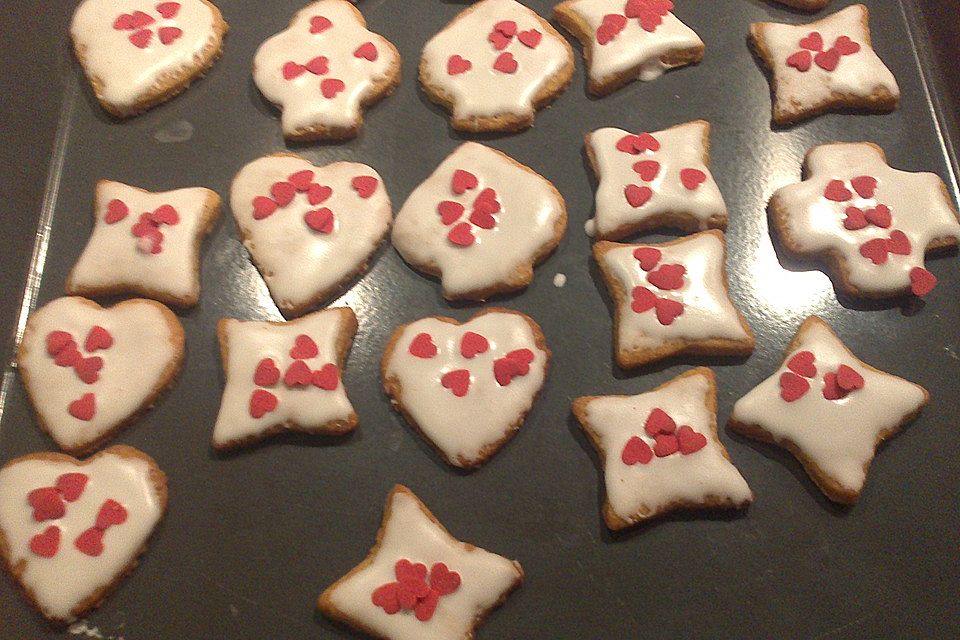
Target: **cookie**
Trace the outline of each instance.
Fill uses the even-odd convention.
[[[170,99],[183,91],[196,79],[203,75],[221,54],[223,39],[228,27],[217,7],[207,0],[181,0],[174,2],[151,0],[125,0],[122,4],[112,0],[83,0],[74,13],[70,29],[74,52],[84,71],[101,106],[114,117],[123,118],[136,115]]]
[[[699,36],[672,13],[675,4],[669,0],[567,0],[553,7],[556,19],[581,42],[588,67],[588,89],[593,95],[604,96],[635,80],[651,81],[659,77],[667,70],[697,63],[703,59],[705,47]]]
[[[827,497],[837,503],[852,504],[856,502],[864,486],[867,472],[879,445],[916,417],[929,400],[929,393],[920,386],[867,365],[850,352],[827,323],[813,315],[803,323],[787,348],[784,362],[778,371],[738,401],[729,420],[730,429],[746,436],[783,447],[795,456]]]
[[[128,300],[107,308],[80,297],[57,298],[29,315],[16,358],[17,366],[41,429],[50,435],[59,447],[72,455],[82,455],[96,450],[151,407],[161,392],[172,385],[182,367],[185,349],[183,328],[175,315],[161,303],[140,299]]]
[[[394,406],[449,464],[463,468],[475,468],[483,464],[515,435],[534,403],[544,383],[551,355],[539,325],[525,314],[491,306],[462,324],[453,319],[439,316],[427,317],[399,327],[388,342],[382,360],[382,374],[385,389]]]
[[[451,535],[411,490],[397,484],[388,496],[382,523],[375,544],[367,558],[319,595],[318,607],[323,614],[374,637],[389,640],[467,640],[473,638],[476,628],[523,582],[524,574],[519,563],[458,540]]]
[[[928,293],[936,286],[937,278],[924,267],[925,253],[955,247],[960,239],[960,222],[945,185],[937,175],[930,173],[910,173],[888,167],[883,149],[871,143],[836,143],[813,147],[804,158],[804,182],[780,188],[771,198],[768,208],[772,224],[787,250],[801,257],[814,257],[826,262],[837,275],[839,287],[851,296],[882,298],[912,293],[920,297]]]
[[[606,494],[602,510],[605,522],[610,530],[620,530],[661,516],[675,510],[742,509],[753,503],[754,497],[746,482],[733,464],[717,433],[716,378],[710,369],[701,367],[686,372],[648,392],[632,396],[587,396],[574,399],[572,410],[600,457],[604,470]]]
[[[167,478],[153,459],[136,449],[123,445],[111,447],[84,461],[56,453],[34,453],[11,460],[0,471],[0,552],[8,569],[34,607],[55,625],[65,625],[95,609],[136,566],[138,557],[146,550],[148,540],[163,516],[167,505]]]
[[[262,94],[282,111],[281,121],[284,137],[293,140],[345,139],[355,137],[362,126],[364,108],[391,94],[400,82],[400,56],[395,46],[383,37],[368,30],[363,14],[345,0],[317,0],[296,13],[287,29],[266,40],[258,49],[254,57],[253,79]]]
[[[357,318],[347,306],[316,312],[290,322],[244,321],[223,318],[217,325],[226,385],[213,436],[213,446],[218,449],[229,449],[250,444],[284,431],[296,431],[315,434],[338,435],[353,431],[358,420],[344,388],[341,373],[357,329]]]
[[[754,350],[755,338],[745,319],[730,301],[725,266],[726,252],[723,232],[713,230],[659,244],[631,245],[602,241],[594,245],[593,253],[614,302],[614,348],[618,364],[624,368],[636,367],[680,354],[746,356]]]
[[[788,6],[792,8],[810,12],[818,11],[824,8],[829,4],[830,0],[774,0],[775,3]]]
[[[152,298],[164,303],[184,307],[196,305],[200,291],[200,250],[203,239],[209,234],[220,213],[220,198],[215,192],[204,188],[191,188],[155,193],[109,180],[102,180],[97,183],[94,204],[94,228],[86,247],[68,276],[66,294],[81,296],[107,296],[121,294],[136,294]]]
[[[566,229],[567,217],[565,202],[555,187],[546,179],[503,153],[475,142],[466,142],[457,148],[409,197],[398,214],[392,234],[392,242],[403,258],[418,270],[441,279],[443,294],[448,300],[484,300],[493,295],[524,289],[533,279],[533,268],[555,250]]]
[[[319,167],[294,154],[280,153],[260,158],[246,165],[232,181],[230,203],[243,241],[280,311],[289,317],[299,315],[342,292],[354,278],[366,271],[369,261],[390,228],[392,216],[391,203],[382,179],[374,169],[366,165],[352,162],[337,162]]]
[[[798,25],[771,23],[753,23],[750,28],[750,41],[755,51],[772,73],[773,121],[778,124],[789,125],[836,109],[855,109],[870,112],[890,112],[899,105],[900,90],[894,77],[872,48],[868,8],[858,3],[813,23]]]
[[[419,67],[420,82],[428,97],[451,112],[451,124],[454,129],[473,132],[490,131],[518,131],[532,126],[536,111],[554,100],[570,83],[574,67],[572,48],[550,23],[522,4],[513,0],[481,0],[461,12],[425,45]]]
[[[635,234],[665,227],[677,228],[689,232],[712,228],[725,229],[728,221],[727,210],[721,193],[709,170],[710,124],[704,121],[692,121],[657,132],[634,134],[615,128],[599,129],[585,136],[586,152],[598,183],[595,199],[595,217],[586,223],[586,233],[599,239],[616,240]]]

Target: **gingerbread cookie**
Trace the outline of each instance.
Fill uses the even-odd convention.
[[[536,111],[554,100],[569,84],[574,69],[573,54],[570,44],[545,20],[516,0],[481,0],[461,12],[425,45],[419,67],[420,82],[430,99],[451,111],[451,123],[454,129],[469,131],[518,131],[532,126]]]
[[[366,270],[369,260],[390,228],[392,212],[390,200],[380,175],[368,165],[350,162],[336,162],[319,168],[293,153],[278,153],[258,159],[246,165],[235,177],[231,189],[231,207],[243,240],[279,309],[287,316],[299,315],[342,291],[356,276]]]
[[[151,407],[160,393],[172,384],[181,369],[184,357],[184,332],[176,316],[164,306],[151,300],[134,299],[106,308],[84,298],[66,297],[54,300],[30,314],[17,354],[17,365],[41,428],[51,436],[60,448],[75,456],[94,451]]]
[[[394,406],[450,465],[473,469],[483,464],[515,435],[543,386],[551,355],[539,325],[523,313],[499,308],[487,308],[462,324],[451,318],[432,316],[398,327],[385,348],[382,364],[384,386]]]
[[[637,79],[648,81],[658,78],[667,70],[699,62],[703,57],[705,46],[699,36],[672,13],[675,4],[669,0],[566,0],[553,8],[557,20],[581,42],[588,65],[589,91],[595,95],[604,96]]]
[[[373,637],[389,640],[469,640],[486,617],[522,584],[524,574],[520,564],[454,538],[418,498],[407,487],[396,485],[388,497],[382,522],[375,545],[366,559],[319,595],[318,607],[326,616],[345,623]]]
[[[263,95],[282,110],[282,127],[285,138],[296,140],[343,139],[356,136],[362,125],[364,108],[391,94],[400,82],[400,56],[395,46],[383,37],[368,30],[361,12],[344,0],[318,0],[301,9],[294,17],[287,29],[271,37],[260,46],[254,58],[253,79]]]
[[[632,368],[679,354],[747,356],[753,351],[755,340],[749,325],[729,299],[725,266],[726,252],[723,232],[714,230],[660,244],[630,245],[602,241],[594,245],[593,252],[614,302],[614,340],[617,363],[623,368]]]
[[[9,461],[0,471],[0,551],[6,566],[35,608],[54,624],[65,625],[95,609],[136,565],[138,557],[146,550],[147,542],[165,512],[167,504],[167,483],[165,474],[149,456],[129,446],[114,446],[84,461],[55,453],[34,453]]]
[[[221,53],[223,37],[228,28],[216,6],[207,0],[180,0],[175,2],[151,0],[83,0],[74,13],[70,30],[74,51],[102,107],[116,118],[136,115],[177,95],[208,70]]]
[[[726,229],[728,217],[724,200],[709,170],[710,124],[704,121],[691,121],[659,132],[634,134],[615,128],[599,129],[585,136],[586,151],[593,170],[599,182],[596,194],[595,217],[586,223],[587,234],[601,239],[614,240],[663,227],[672,227],[691,232],[711,228]]]
[[[778,124],[792,124],[835,109],[856,109],[875,112],[888,112],[896,108],[899,102],[900,91],[894,76],[872,49],[868,9],[858,3],[818,21],[802,25],[791,25],[775,23],[753,23],[750,28],[751,45],[772,73],[771,82],[774,96],[773,121]]]
[[[817,257],[829,263],[838,276],[840,286],[847,294],[872,298],[890,297],[910,293],[922,297],[933,289],[937,280],[923,265],[926,252],[954,247],[960,240],[960,221],[943,181],[933,173],[909,173],[888,167],[883,149],[871,143],[837,143],[817,146],[808,151],[804,163],[804,182],[780,188],[773,196],[768,207],[772,222],[788,250],[800,256]]]
[[[441,278],[444,297],[450,300],[484,300],[492,295],[523,289],[532,281],[534,266],[544,260],[556,248],[566,228],[567,214],[563,198],[551,183],[531,169],[496,150],[474,142],[466,142],[456,149],[409,197],[398,214],[392,234],[393,244],[407,262],[419,270]]]
[[[620,530],[657,517],[674,510],[744,508],[753,502],[754,497],[746,482],[733,464],[717,433],[716,378],[710,369],[702,367],[685,372],[651,391],[633,396],[590,396],[577,398],[572,405],[573,412],[601,458],[605,474],[606,496],[602,509],[605,522],[611,530]]]
[[[929,393],[920,386],[867,365],[850,352],[827,323],[813,315],[803,323],[787,348],[787,354],[781,369],[738,401],[729,420],[730,429],[747,436],[781,446],[793,454],[828,498],[838,503],[851,504],[856,502],[865,483],[867,471],[879,445],[916,417],[929,400]]]
[[[200,291],[200,248],[204,237],[209,234],[220,213],[220,198],[215,192],[204,188],[189,188],[159,193],[153,193],[117,182],[102,180],[97,183],[94,205],[94,229],[86,247],[71,271],[66,284],[66,292],[71,295],[88,296],[103,296],[129,293],[143,295],[171,305],[192,306],[197,303]]]
[[[260,322],[225,319],[218,322],[218,332],[226,383],[220,410],[214,430],[213,446],[221,450],[250,444],[282,431],[296,431],[319,434],[337,435],[351,432],[357,426],[357,417],[343,387],[341,372],[357,329],[356,316],[350,308],[342,307],[313,313],[291,322]]]

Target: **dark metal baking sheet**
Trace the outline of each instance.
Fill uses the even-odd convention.
[[[826,275],[779,255],[768,234],[763,205],[773,189],[797,179],[802,155],[810,145],[833,140],[878,142],[899,169],[937,171],[955,194],[957,188],[915,50],[915,0],[867,0],[876,48],[902,84],[903,106],[889,116],[829,115],[790,129],[770,130],[768,81],[744,43],[748,22],[766,19],[806,21],[802,16],[760,0],[677,0],[677,12],[708,44],[705,62],[599,100],[587,98],[579,43],[574,83],[524,134],[481,138],[551,179],[566,198],[572,223],[557,253],[538,269],[530,290],[497,302],[533,315],[543,326],[556,359],[542,396],[515,439],[483,469],[466,475],[447,468],[391,409],[380,387],[378,357],[394,326],[424,315],[445,314],[464,319],[480,307],[446,305],[436,283],[413,273],[389,246],[379,253],[372,270],[341,299],[359,314],[360,328],[344,377],[361,419],[359,431],[345,439],[284,438],[231,456],[216,456],[208,445],[223,383],[214,329],[219,317],[278,318],[227,212],[205,248],[202,302],[181,316],[188,335],[187,367],[178,383],[146,418],[116,439],[153,455],[170,476],[171,507],[140,566],[76,634],[107,638],[353,638],[352,632],[314,616],[316,594],[361,559],[373,541],[385,496],[396,481],[410,485],[456,536],[522,561],[529,580],[480,631],[479,638],[960,638],[958,561],[960,452],[955,413],[960,389],[960,271],[954,256],[929,261],[941,284],[924,305],[870,305],[837,298]],[[846,510],[826,501],[791,457],[723,432],[721,436],[758,499],[744,515],[680,515],[613,537],[598,517],[602,486],[591,449],[569,414],[569,401],[582,393],[640,393],[697,363],[713,366],[718,375],[721,422],[735,400],[772,371],[800,320],[813,312],[825,317],[864,361],[924,384],[934,398],[920,419],[884,448],[874,464],[860,505]],[[593,186],[582,152],[581,134],[602,126],[655,130],[698,117],[713,122],[713,171],[730,208],[729,265],[732,295],[758,334],[757,352],[747,360],[682,359],[627,374],[611,364],[609,303],[591,263],[582,224],[592,214]],[[202,184],[226,196],[232,175],[248,160],[285,148],[275,113],[250,82],[250,61],[259,42],[284,27],[302,0],[218,1],[231,27],[224,56],[204,79],[174,101],[125,123],[110,122],[96,104],[62,40],[59,72],[65,95],[39,234],[36,277],[26,283],[27,307],[55,298],[88,236],[94,182],[105,177],[157,190]],[[396,94],[368,113],[363,135],[345,144],[295,146],[294,150],[318,164],[341,159],[365,161],[382,173],[396,207],[462,139],[417,88],[416,69],[421,45],[467,3],[429,0],[364,0],[360,5],[372,27],[399,45],[405,79]],[[54,446],[36,427],[19,381],[10,368],[4,377],[0,461]],[[4,578],[0,580],[0,638],[57,637]],[[37,211],[6,211],[6,219],[33,225]],[[552,1],[528,0],[527,5],[548,16]],[[568,276],[565,288],[552,284],[556,273]]]

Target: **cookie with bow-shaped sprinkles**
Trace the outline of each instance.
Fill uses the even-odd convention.
[[[773,121],[778,124],[792,124],[835,109],[855,109],[873,112],[886,112],[895,109],[899,103],[900,91],[894,76],[872,49],[868,8],[860,4],[851,6],[818,21],[800,25],[773,23],[753,23],[750,28],[750,40],[754,49],[772,73]]]
[[[606,95],[637,79],[648,81],[660,77],[666,70],[699,62],[703,57],[705,45],[698,35],[673,14],[674,4],[671,0],[567,0],[553,7],[556,19],[582,43],[588,67],[589,91],[595,95]]]
[[[217,325],[226,385],[213,435],[213,446],[219,449],[228,449],[250,444],[284,431],[296,431],[315,434],[338,435],[348,433],[356,427],[358,419],[348,398],[342,380],[342,371],[357,328],[356,316],[351,309],[344,307],[315,312],[290,322],[222,320]]]
[[[614,343],[617,362],[621,367],[631,368],[680,354],[746,356],[753,352],[755,339],[747,322],[730,301],[725,268],[726,250],[723,232],[712,230],[660,244],[622,244],[602,241],[594,245],[593,253],[614,302]]]
[[[569,85],[574,67],[572,48],[550,23],[522,4],[513,0],[481,0],[461,12],[425,45],[419,67],[420,82],[429,98],[450,110],[452,128],[467,131],[517,131],[532,126],[536,111],[554,100]]]
[[[515,435],[534,403],[544,383],[551,355],[540,327],[534,320],[519,312],[493,307],[481,311],[464,324],[443,316],[427,317],[399,327],[388,342],[382,360],[383,385],[394,406],[449,464],[463,468],[474,468],[483,464]]]
[[[851,504],[856,502],[863,488],[869,467],[881,442],[891,437],[918,415],[929,399],[929,394],[923,387],[875,368],[861,361],[848,349],[825,321],[813,315],[803,323],[786,349],[786,356],[779,370],[738,401],[729,420],[730,428],[743,435],[780,446],[792,453],[827,497],[838,503]]]
[[[572,405],[573,412],[599,454],[604,471],[606,494],[602,510],[606,525],[613,530],[623,529],[676,510],[743,508],[753,502],[753,495],[746,482],[733,464],[717,433],[716,378],[710,369],[701,367],[686,372],[650,391],[632,396],[589,396],[577,398]]]
[[[74,51],[102,107],[115,117],[129,117],[140,113],[177,95],[208,70],[222,52],[223,37],[228,27],[217,7],[207,0],[179,0],[174,2],[154,0],[83,0],[74,13],[70,29]]]
[[[368,165],[351,162],[337,162],[319,167],[294,154],[279,153],[260,158],[244,166],[234,178],[231,189],[230,204],[244,243],[279,309],[287,316],[299,315],[330,298],[347,287],[354,278],[365,271],[369,261],[390,228],[392,217],[390,200],[381,176]]]
[[[287,29],[271,37],[260,46],[254,58],[253,79],[263,95],[282,110],[281,122],[284,137],[295,140],[340,139],[355,137],[362,125],[364,108],[392,93],[400,81],[400,56],[395,46],[383,37],[368,30],[361,12],[344,0],[317,0],[297,12]]]
[[[955,247],[960,239],[960,222],[943,180],[933,173],[912,173],[890,168],[882,148],[870,143],[836,143],[813,147],[806,155],[803,170],[805,181],[783,187],[774,193],[768,207],[772,223],[787,250],[800,256],[817,258],[827,263],[837,275],[839,287],[850,295],[871,298],[886,298],[910,293],[919,296],[929,294],[938,280],[925,266],[925,254]]]
[[[88,296],[102,296],[128,293],[146,296],[168,304],[187,306],[196,305],[200,291],[200,250],[203,238],[209,234],[220,213],[220,198],[215,192],[204,188],[191,188],[155,193],[113,181],[102,180],[97,183],[94,204],[94,228],[88,243],[67,279],[66,292],[71,295]]]
[[[524,573],[519,563],[454,538],[409,488],[397,484],[388,496],[382,522],[374,547],[363,561],[325,590],[318,598],[318,608],[325,616],[347,624],[372,637],[388,640],[468,640],[473,638],[477,627],[523,583]]]
[[[669,226],[691,232],[710,228],[725,229],[728,221],[727,210],[721,193],[710,172],[710,124],[705,121],[692,121],[661,131],[635,134],[616,128],[599,129],[585,136],[586,151],[598,183],[595,199],[595,217],[587,222],[586,229],[588,235],[607,240],[618,240],[634,234]]]
[[[161,303],[141,299],[129,300],[107,308],[80,297],[64,297],[52,301],[29,315],[17,355],[17,366],[40,426],[61,448],[74,456],[94,451],[150,408],[160,393],[172,384],[180,370],[184,359],[184,332],[176,316]]]
[[[56,453],[34,453],[11,460],[0,471],[0,552],[8,569],[34,607],[55,625],[66,625],[96,608],[136,565],[167,507],[167,483],[165,474],[148,455],[128,446],[113,446],[84,461]]]
[[[450,300],[484,300],[493,295],[525,288],[533,279],[533,268],[553,252],[566,229],[567,215],[563,197],[548,180],[501,152],[475,142],[466,142],[444,160],[430,176],[413,191],[397,215],[392,235],[393,244],[406,261],[419,270],[440,278],[444,297]]]

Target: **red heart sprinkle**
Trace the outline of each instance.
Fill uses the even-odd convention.
[[[130,30],[134,28],[133,21],[133,17],[129,14],[120,14],[116,19],[112,26],[116,30]]]
[[[128,513],[124,506],[112,499],[107,499],[103,504],[100,509],[97,516],[95,525],[97,529],[105,530],[114,525],[122,525],[127,521]]]
[[[605,20],[615,14],[609,14],[604,18],[604,22],[597,28],[595,35],[596,40],[599,45],[605,45],[612,41],[622,30],[622,27],[618,28],[611,22],[609,23]]]
[[[892,223],[892,214],[890,208],[886,205],[880,204],[876,207],[868,210],[864,212],[865,218],[869,223],[881,228],[889,228]]]
[[[314,358],[320,353],[314,340],[309,336],[305,334],[300,334],[295,339],[294,345],[289,353],[291,358],[300,360]]]
[[[860,176],[854,178],[850,181],[853,188],[862,198],[867,199],[873,198],[879,182],[874,178],[870,176]]]
[[[469,71],[472,67],[472,63],[468,60],[456,54],[449,57],[447,63],[447,71],[448,75],[458,75]]]
[[[664,264],[654,271],[647,273],[647,280],[656,287],[662,290],[678,290],[684,287],[684,277],[686,270],[684,266],[679,264]]]
[[[505,357],[509,359],[514,360],[524,365],[529,365],[535,358],[534,353],[530,349],[522,348],[507,353]],[[526,370],[523,373],[524,376],[527,372]]]
[[[844,186],[844,182],[840,180],[832,180],[827,185],[824,192],[824,197],[831,201],[840,202],[844,202],[850,200],[853,194]]]
[[[454,171],[451,182],[452,189],[454,193],[459,195],[465,193],[466,191],[477,187],[479,183],[477,177],[473,174],[464,170],[458,169]]]
[[[461,217],[465,209],[463,205],[453,201],[441,201],[438,206],[438,211],[441,217],[441,220],[444,225],[450,225]]]
[[[930,272],[924,268],[920,267],[913,267],[910,272],[911,289],[914,295],[919,296],[925,296],[933,290],[937,283],[937,278]]]
[[[398,598],[399,583],[392,582],[383,585],[374,591],[371,598],[374,605],[381,608],[388,614],[392,615],[398,613],[401,609]]]
[[[782,374],[779,380],[781,391],[781,398],[787,402],[793,402],[803,397],[810,390],[810,383],[804,378],[788,370]]]
[[[332,22],[328,19],[322,16],[313,16],[310,20],[310,34],[316,34],[321,33],[332,26]]]
[[[636,313],[643,313],[651,309],[655,308],[657,301],[657,296],[647,288],[642,286],[636,286],[632,292],[632,301],[631,308]]]
[[[640,266],[643,271],[649,271],[657,265],[662,257],[662,253],[659,249],[652,247],[639,247],[633,251],[634,258],[638,260]]]
[[[304,217],[305,223],[313,230],[323,234],[329,234],[333,232],[334,228],[335,217],[332,211],[325,207],[320,209],[307,212]]]
[[[268,217],[274,213],[277,209],[278,205],[273,199],[263,196],[256,196],[253,201],[253,218],[256,220],[260,220]]]
[[[648,416],[644,426],[646,433],[652,437],[662,434],[671,434],[675,432],[677,425],[673,418],[663,410],[659,408],[654,408]]]
[[[99,379],[99,373],[103,365],[103,359],[97,356],[87,358],[81,358],[74,366],[75,373],[85,384],[95,384]]]
[[[665,434],[656,436],[655,441],[654,452],[657,457],[666,457],[675,453],[679,450],[679,442],[676,435]]]
[[[845,397],[847,394],[839,385],[837,379],[837,374],[833,372],[830,372],[824,375],[824,386],[822,390],[823,397],[827,400],[838,400]]]
[[[841,364],[837,371],[837,382],[839,387],[845,391],[849,392],[863,388],[865,383],[864,379],[861,374],[847,365]]]
[[[406,559],[400,559],[395,565],[395,575],[398,581],[410,583],[424,582],[427,576],[427,566],[421,563],[413,563]]]
[[[847,36],[839,36],[834,43],[834,47],[839,54],[844,55],[851,55],[860,51],[861,47],[859,44],[853,41]]]
[[[529,367],[516,360],[506,357],[495,360],[493,368],[495,378],[500,386],[505,386],[509,385],[514,377],[522,376],[529,372]]]
[[[518,64],[511,52],[504,52],[499,55],[494,63],[493,68],[501,73],[512,74],[516,72],[518,68]]]
[[[96,325],[90,329],[85,341],[84,347],[87,352],[94,352],[101,349],[109,349],[113,343],[112,335],[102,326]]]
[[[180,38],[183,34],[182,29],[175,27],[162,27],[158,29],[158,34],[161,44],[168,45]]]
[[[173,19],[178,13],[181,6],[178,2],[163,2],[155,6],[156,10],[160,15],[166,19]]]
[[[479,354],[485,353],[489,348],[489,341],[483,336],[475,332],[467,331],[461,339],[460,348],[461,355],[465,358],[470,359]]]
[[[429,333],[420,333],[411,342],[408,349],[409,353],[415,357],[423,359],[429,359],[437,355],[438,350]]]
[[[812,51],[818,52],[823,50],[824,43],[821,34],[818,32],[814,31],[799,41],[799,45],[803,48]]]
[[[430,583],[431,589],[435,591],[441,596],[448,595],[458,589],[461,583],[461,577],[459,573],[452,571],[443,563],[436,563],[431,567],[430,576]]]
[[[283,377],[284,384],[288,387],[292,388],[309,386],[312,382],[312,372],[309,367],[303,360],[295,360],[287,369]]]
[[[499,22],[494,25],[494,30],[506,36],[511,37],[517,33],[517,22],[510,20],[505,20]]]
[[[61,538],[61,531],[59,527],[55,526],[49,526],[43,532],[32,537],[29,544],[29,548],[35,555],[45,558],[51,558],[55,556],[59,549]]]
[[[909,239],[906,234],[899,230],[895,230],[890,234],[888,246],[891,253],[898,255],[911,255],[912,247]]]
[[[378,179],[372,176],[356,176],[351,180],[351,185],[361,198],[366,199],[372,196],[379,184]]]
[[[667,326],[671,325],[676,318],[683,314],[684,310],[684,305],[680,302],[674,300],[663,298],[658,298],[656,302],[656,316],[661,325]]]
[[[688,455],[696,452],[705,447],[707,443],[707,439],[704,435],[693,430],[690,426],[685,425],[680,427],[677,433],[677,438],[680,452],[684,455]]]
[[[74,545],[78,550],[86,555],[93,557],[97,557],[101,555],[104,549],[103,540],[104,532],[100,529],[91,527],[80,534],[74,541]]]
[[[131,229],[132,234],[136,237],[141,238],[148,238],[163,237],[159,230],[159,225],[153,219],[151,213],[142,213],[138,221]]]
[[[707,178],[706,173],[700,170],[692,168],[685,168],[680,171],[680,176],[681,182],[686,189],[691,190],[696,190]]]
[[[307,62],[305,65],[306,70],[315,75],[325,75],[329,70],[329,59],[324,56],[316,56]]]
[[[312,205],[319,205],[328,199],[332,194],[332,187],[316,184],[311,184],[307,193],[308,202]]]
[[[33,509],[33,517],[35,521],[40,522],[62,518],[65,513],[65,506],[60,493],[55,487],[44,487],[33,490],[27,494],[27,500],[29,504]]]
[[[48,355],[54,356],[60,353],[69,347],[75,349],[76,346],[70,333],[63,331],[51,331],[46,338],[46,347]]]
[[[800,50],[792,54],[785,60],[788,67],[792,67],[801,72],[806,72],[811,68],[813,60],[812,54],[808,51],[804,50]]]
[[[642,28],[646,31],[652,33],[662,24],[662,17],[656,13],[648,11],[643,11],[639,16],[639,21]]]
[[[307,169],[296,172],[288,176],[287,181],[294,185],[298,192],[307,192],[312,186],[315,174],[312,170]]]
[[[488,36],[488,41],[491,42],[496,50],[502,50],[509,46],[512,39],[496,31],[492,31]]]
[[[290,203],[294,198],[297,192],[297,188],[294,184],[284,181],[274,183],[271,187],[270,192],[276,202],[280,207],[284,207]]]
[[[354,57],[371,61],[377,60],[378,56],[378,50],[372,42],[365,42],[355,49],[353,53]]]
[[[825,70],[831,72],[837,68],[840,60],[840,53],[834,48],[817,53],[814,57],[815,64]]]
[[[143,49],[149,46],[153,33],[147,29],[141,29],[128,36],[129,41],[137,47]]]
[[[134,28],[140,28],[154,23],[156,21],[150,15],[140,11],[135,11],[131,17],[131,23]]]
[[[443,387],[451,390],[456,397],[462,397],[467,394],[471,380],[470,372],[465,369],[460,369],[447,372],[441,377],[441,383]]]
[[[343,81],[338,79],[326,78],[321,83],[321,90],[322,94],[325,98],[332,99],[339,93],[345,90],[345,85]]]
[[[493,229],[496,225],[496,219],[489,213],[483,210],[474,209],[469,219],[471,223],[482,229]]]
[[[497,194],[494,189],[489,187],[482,190],[475,199],[473,205],[475,209],[481,209],[489,213],[496,213],[500,211],[501,207],[500,203],[497,198]]]
[[[647,182],[654,180],[660,171],[660,163],[653,160],[643,160],[633,164],[633,170],[638,173],[641,179]]]
[[[172,205],[164,204],[157,208],[151,215],[152,220],[157,224],[175,225],[179,223],[180,219],[177,210]]]
[[[465,247],[472,245],[475,241],[475,237],[472,232],[470,224],[466,222],[461,222],[451,229],[447,236],[449,241],[458,246]]]
[[[273,359],[269,358],[263,358],[258,364],[254,373],[254,383],[259,386],[266,387],[272,387],[280,380],[280,371]]]
[[[888,241],[881,238],[876,238],[866,242],[860,246],[859,252],[862,256],[871,260],[876,265],[881,265],[887,262],[889,252],[888,245]]]
[[[626,186],[624,192],[626,200],[632,207],[637,208],[642,206],[651,199],[653,193],[650,187],[631,184]]]
[[[329,363],[324,365],[321,369],[312,372],[312,384],[317,387],[324,390],[331,391],[338,389],[340,378],[340,371],[336,364]]]
[[[415,616],[419,621],[424,622],[429,621],[433,616],[441,595],[436,591],[430,590],[424,598],[418,602],[414,608]]]
[[[405,610],[411,610],[415,608],[420,600],[430,594],[430,587],[423,581],[414,581],[408,582],[400,581],[398,584],[398,590],[397,594],[400,607]]]
[[[113,224],[126,218],[129,213],[129,209],[125,203],[118,199],[113,199],[108,203],[105,218],[105,222],[108,224]]]
[[[71,339],[70,343],[57,354],[54,361],[57,366],[66,367],[74,367],[83,357]]]
[[[637,436],[632,436],[625,445],[621,453],[621,460],[625,465],[630,466],[637,464],[648,464],[652,459],[653,453],[650,447],[644,440]]]
[[[524,45],[534,50],[540,43],[542,38],[542,33],[536,29],[530,29],[530,30],[519,32],[517,35],[518,40]]]
[[[815,365],[816,357],[811,351],[799,351],[787,362],[787,368],[797,374],[807,378],[814,378],[817,374],[817,369]]]
[[[251,395],[249,403],[249,413],[255,419],[259,419],[266,414],[275,410],[278,405],[278,398],[272,393],[262,389],[255,389]]]
[[[67,502],[75,502],[82,494],[89,479],[88,475],[81,473],[66,473],[58,477],[56,484],[56,488]]]
[[[843,224],[847,230],[859,230],[865,228],[868,224],[867,218],[862,210],[857,207],[850,206],[845,209],[846,217]]]

